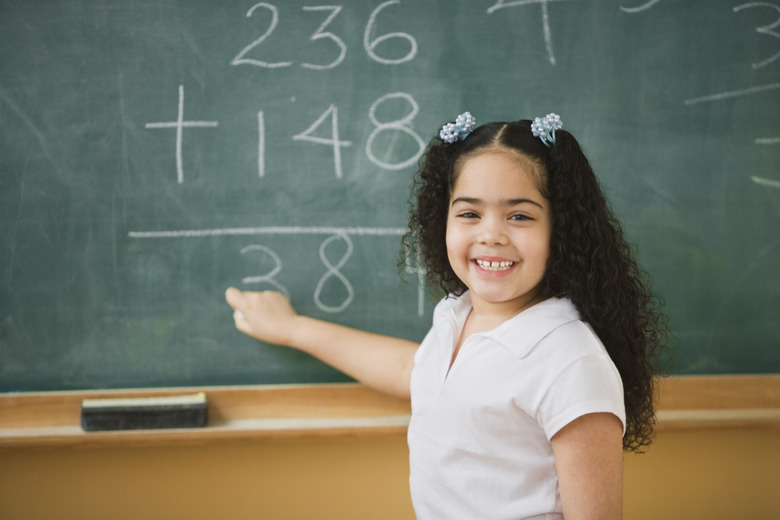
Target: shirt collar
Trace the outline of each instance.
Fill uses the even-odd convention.
[[[494,329],[475,335],[493,340],[520,358],[527,356],[540,341],[554,330],[567,323],[581,320],[578,310],[568,298],[550,298],[523,311]],[[468,291],[460,296],[449,295],[441,304],[437,314],[440,318],[446,319],[457,331],[461,331],[472,306]]]

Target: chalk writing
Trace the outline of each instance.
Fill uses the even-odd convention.
[[[724,92],[685,100],[684,105],[692,105],[700,103],[718,101],[729,98],[745,96],[751,95],[777,89],[780,88],[780,83],[775,83],[764,85],[737,90]]]
[[[345,58],[347,50],[346,44],[338,37],[332,33],[323,31],[338,14],[342,8],[341,6],[306,6],[302,8],[305,11],[333,10],[327,18],[317,29],[310,39],[310,41],[314,41],[322,39],[328,39],[334,42],[340,48],[340,55],[330,63],[326,65],[319,65],[307,63],[302,63],[301,67],[318,70],[326,70],[331,69],[339,65]]]
[[[759,94],[780,88],[780,83],[772,83],[742,89],[723,92],[685,100],[685,105],[693,105],[701,103],[720,101],[726,99]],[[773,10],[777,13],[777,17],[772,23],[755,29],[757,33],[771,36],[780,40],[780,35],[773,30],[780,27],[780,6],[767,2],[749,2],[733,8],[733,12],[737,13],[746,9],[759,8],[768,8]],[[759,62],[752,63],[752,69],[762,68],[776,61],[780,56],[780,50],[770,57]],[[775,188],[780,187],[780,182],[754,176],[750,178],[754,183]],[[754,144],[765,145],[780,143],[780,138],[776,137],[755,138]]]
[[[395,32],[371,39],[371,34],[378,15],[382,10],[391,5],[401,4],[399,0],[391,0],[379,5],[372,13],[368,23],[364,32],[363,45],[368,55],[377,62],[390,65],[398,65],[410,61],[416,56],[418,47],[415,38],[408,34],[399,32]],[[375,53],[375,49],[380,43],[395,38],[399,38],[404,39],[410,43],[410,50],[405,56],[396,59],[382,58]]]
[[[217,121],[184,121],[184,89],[183,85],[179,85],[178,117],[176,121],[170,122],[160,122],[148,123],[144,126],[149,129],[168,128],[172,128],[176,129],[176,145],[175,152],[177,176],[178,183],[182,185],[184,178],[183,169],[182,150],[183,128],[207,128],[219,126]]]
[[[354,248],[351,240],[346,233],[337,233],[324,240],[319,249],[319,255],[322,262],[326,267],[327,271],[317,284],[314,295],[314,299],[317,306],[325,312],[336,313],[340,312],[347,308],[354,298],[354,290],[350,282],[340,271],[352,254]],[[340,280],[347,292],[347,296],[341,304],[337,306],[326,305],[321,298],[321,293],[326,282],[333,277]],[[335,240],[342,240],[346,243],[347,249],[335,266],[328,258],[326,254],[326,247]]]
[[[488,9],[486,13],[491,14],[497,10],[505,8],[528,5],[538,3],[541,7],[543,35],[548,59],[551,65],[556,65],[556,60],[552,46],[552,38],[547,4],[552,1],[567,1],[565,0],[520,0],[507,2],[504,0],[500,0]]]
[[[411,95],[401,92],[385,94],[377,99],[370,107],[368,116],[375,128],[367,138],[365,152],[370,161],[381,168],[391,170],[399,170],[415,165],[425,148],[425,142],[412,128],[412,123],[419,110],[419,106]],[[333,154],[334,170],[337,179],[341,179],[343,175],[341,148],[351,146],[351,141],[341,139],[338,120],[338,107],[332,103],[309,127],[291,138],[296,141],[304,141],[331,146]],[[374,154],[372,145],[379,134],[384,131],[399,131],[413,138],[418,148],[409,158],[396,163],[388,162],[380,159]],[[213,127],[219,126],[217,121],[184,121],[183,115],[184,99],[184,87],[179,85],[179,108],[177,121],[148,123],[144,126],[149,129],[172,128],[177,129],[175,155],[178,184],[182,184],[184,180],[182,161],[182,133],[184,128]],[[410,112],[402,118],[387,122],[381,122],[376,117],[376,112],[379,106],[392,99],[402,99],[410,105]],[[257,146],[257,169],[259,178],[265,177],[265,143],[266,133],[264,111],[258,111],[257,116],[258,137]],[[322,125],[329,129],[330,134],[326,137],[315,134]],[[330,118],[330,126],[325,122]]]
[[[282,263],[280,258],[274,251],[267,247],[262,245],[251,245],[244,248],[240,251],[242,255],[257,251],[261,252],[272,259],[274,266],[270,272],[264,275],[244,277],[241,281],[245,284],[255,284],[268,283],[281,292],[289,298],[289,293],[285,287],[274,278],[282,269]]]
[[[780,34],[779,34],[773,30],[780,26],[780,8],[776,5],[766,2],[750,2],[733,8],[734,12],[738,12],[745,9],[758,8],[756,7],[773,9],[777,13],[777,17],[774,22],[768,25],[756,28],[755,31],[760,34],[771,36],[780,40]],[[770,57],[759,62],[755,62],[751,65],[755,69],[761,68],[766,66],[778,59],[780,56],[780,51],[779,51]]]
[[[369,159],[376,165],[386,169],[395,170],[399,170],[414,165],[423,153],[425,148],[425,143],[422,139],[411,127],[412,121],[419,111],[419,106],[412,96],[402,92],[385,94],[375,101],[370,108],[369,113],[369,118],[375,127],[367,139],[365,151]],[[382,132],[389,130],[401,131],[414,139],[418,146],[417,152],[406,160],[398,163],[390,163],[380,160],[373,152],[373,143],[377,136]],[[402,99],[409,103],[411,110],[405,117],[392,121],[384,123],[377,120],[376,115],[376,111],[379,106],[385,102],[392,99]]]
[[[780,181],[763,178],[762,177],[752,176],[751,179],[754,182],[760,185],[766,186],[778,189],[780,189]]]
[[[352,254],[354,246],[350,238],[346,233],[338,231],[322,242],[319,251],[320,259],[327,270],[326,274],[322,276],[317,284],[314,294],[314,300],[317,307],[326,312],[333,313],[341,312],[347,308],[354,298],[354,290],[350,282],[340,271]],[[289,291],[274,278],[282,269],[282,261],[276,252],[266,246],[256,244],[245,247],[240,251],[242,255],[254,252],[260,252],[271,259],[274,265],[269,273],[259,276],[249,276],[242,279],[243,284],[260,284],[265,283],[269,284],[289,298]],[[325,304],[322,300],[322,290],[327,281],[334,277],[342,283],[347,292],[347,297],[337,306]],[[347,250],[335,266],[326,255],[326,247],[335,240],[343,240],[347,246]]]
[[[339,139],[338,114],[338,110],[335,105],[331,105],[315,122],[302,132],[292,137],[293,140],[301,140],[308,141],[320,144],[331,145],[333,150],[335,173],[337,178],[342,178],[341,147],[351,145],[351,141],[343,141]],[[311,134],[323,123],[323,121],[330,116],[331,120],[331,138],[324,138],[315,136]]]
[[[398,65],[411,61],[416,55],[418,51],[418,46],[415,38],[407,33],[393,32],[376,37],[372,37],[377,18],[381,11],[392,5],[400,4],[400,0],[391,0],[381,4],[373,10],[365,27],[363,38],[363,47],[370,58],[379,63],[389,65]],[[244,47],[231,61],[230,65],[250,65],[263,68],[273,69],[291,67],[294,61],[279,61],[271,62],[248,57],[250,53],[255,54],[260,46],[273,34],[279,24],[279,11],[275,5],[264,2],[256,3],[245,15],[248,19],[260,8],[269,11],[271,16],[267,27],[262,35]],[[342,6],[328,5],[330,6],[303,6],[302,11],[329,11],[331,12],[308,40],[313,42],[324,40],[332,42],[338,48],[338,55],[328,64],[301,63],[301,67],[316,70],[330,70],[340,65],[345,59],[348,48],[343,39],[331,32],[325,30],[342,10]],[[376,48],[381,44],[389,40],[399,38],[408,41],[410,48],[408,53],[399,58],[388,58],[377,55]]]
[[[264,115],[263,111],[258,111],[258,151],[257,155],[258,159],[257,161],[258,165],[258,177],[263,178],[265,174],[265,130]]]
[[[355,291],[350,281],[341,271],[353,253],[354,245],[350,236],[361,236],[396,237],[405,234],[406,228],[342,227],[269,226],[262,227],[202,229],[192,230],[130,231],[128,237],[138,239],[204,238],[220,236],[283,235],[327,235],[319,248],[319,258],[327,270],[316,285],[313,296],[315,304],[320,310],[330,313],[340,313],[347,309],[354,300]],[[242,282],[249,285],[268,284],[289,297],[289,291],[275,277],[282,271],[283,265],[281,257],[266,245],[254,244],[240,249],[242,255],[252,256],[257,255],[271,259],[273,266],[266,274],[243,277]],[[424,313],[425,271],[423,267],[412,263],[411,256],[407,250],[405,256],[406,272],[417,275],[418,284],[417,305],[417,315],[422,317]],[[344,300],[337,305],[329,305],[323,301],[322,294],[326,283],[333,278],[337,279],[343,286],[346,292]],[[346,244],[346,250],[340,259],[335,263],[330,260],[327,254],[327,248],[338,239]]]
[[[360,227],[298,226],[268,226],[264,227],[250,227],[180,230],[146,231],[128,231],[128,237],[139,239],[184,238],[197,238],[223,236],[269,235],[325,235],[342,234],[358,236],[400,236],[405,234],[406,228]]]
[[[662,0],[649,0],[649,1],[641,5],[631,8],[620,6],[620,10],[627,13],[637,13],[648,10],[653,6]]]
[[[283,62],[274,62],[272,63],[260,60],[244,57],[252,50],[268,38],[275,29],[278,24],[278,11],[276,7],[267,3],[262,2],[253,6],[246,14],[247,18],[251,17],[257,8],[265,8],[271,12],[271,21],[268,28],[264,34],[242,49],[236,57],[231,61],[231,65],[249,64],[261,67],[272,68],[289,67],[293,63],[289,61]]]

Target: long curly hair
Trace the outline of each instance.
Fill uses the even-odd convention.
[[[405,252],[415,251],[426,270],[429,287],[434,293],[461,295],[468,289],[455,274],[448,260],[445,239],[448,208],[453,187],[461,166],[467,159],[489,150],[503,150],[518,154],[535,164],[542,173],[539,189],[551,206],[553,223],[549,258],[541,287],[543,296],[569,298],[585,322],[589,323],[601,340],[622,377],[627,421],[623,444],[625,451],[639,451],[652,441],[655,418],[653,402],[654,392],[654,375],[661,372],[661,362],[667,349],[668,330],[666,318],[661,311],[662,302],[650,289],[646,274],[638,265],[620,224],[613,215],[589,162],[574,136],[565,130],[556,130],[556,142],[549,148],[531,132],[531,120],[485,124],[474,130],[465,140],[450,144],[434,137],[421,160],[419,172],[411,189],[409,229],[403,240]]]

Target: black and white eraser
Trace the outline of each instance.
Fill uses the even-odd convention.
[[[197,394],[166,397],[118,398],[86,399],[82,401],[81,416],[82,430],[89,431],[129,430],[146,429],[185,428],[204,427],[207,423],[207,397],[203,392]]]

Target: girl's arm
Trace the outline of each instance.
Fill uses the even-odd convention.
[[[226,300],[233,309],[236,328],[243,333],[265,342],[292,347],[312,355],[361,382],[383,392],[408,399],[410,395],[409,386],[414,357],[418,344],[407,340],[367,332],[299,315],[294,310],[285,296],[277,292],[243,292],[230,287],[226,292]]]
[[[582,416],[570,423],[553,436],[552,441],[564,517],[568,520],[622,520],[622,475],[623,463],[622,440],[622,424],[617,417],[609,413],[595,413]]]

